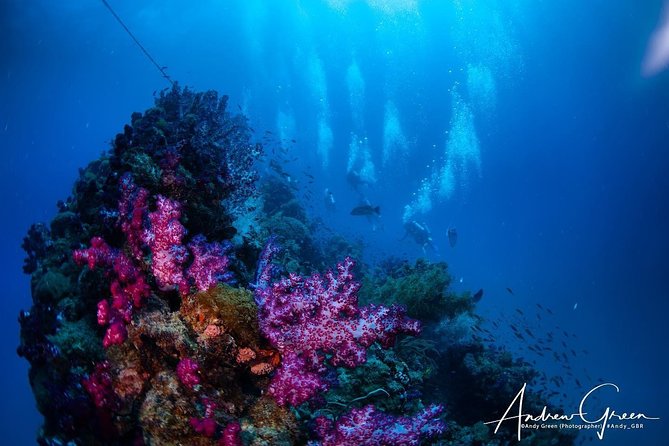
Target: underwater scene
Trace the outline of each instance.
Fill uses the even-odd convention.
[[[366,0],[34,1],[4,0],[0,5],[0,129],[4,298],[2,302],[2,444],[53,446],[121,445],[318,446],[581,446],[669,445],[669,286],[669,1],[657,0]]]

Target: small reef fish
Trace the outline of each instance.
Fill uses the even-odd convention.
[[[512,289],[508,287],[506,287],[506,291],[512,295],[514,295],[514,293]]]
[[[484,292],[483,289],[479,289],[472,297],[472,301],[475,303],[479,302],[483,296]]]
[[[373,206],[365,204],[365,205],[358,206],[352,209],[350,214],[354,216],[367,216],[380,215],[380,206]]]

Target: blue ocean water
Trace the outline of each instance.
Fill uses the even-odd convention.
[[[594,1],[590,2],[373,0],[188,2],[119,0],[109,3],[172,78],[197,90],[214,89],[230,95],[231,103],[249,115],[258,139],[285,160],[283,168],[297,183],[309,212],[334,230],[363,241],[368,262],[388,255],[448,262],[456,290],[485,290],[478,311],[499,327],[489,326],[498,342],[552,375],[566,377],[564,404],[575,411],[581,396],[600,381],[618,384],[621,393],[603,392],[604,403],[619,412],[642,412],[662,419],[633,432],[610,429],[601,441],[591,431],[582,434],[587,443],[667,445],[667,337],[669,253],[669,72],[643,77],[640,67],[652,32],[661,17],[662,1]],[[0,122],[2,229],[4,296],[2,313],[2,419],[5,444],[33,444],[40,420],[28,382],[26,361],[17,357],[19,310],[31,306],[29,279],[21,273],[21,239],[32,222],[50,220],[56,213],[55,203],[69,194],[78,169],[100,155],[133,112],[151,107],[154,92],[170,86],[100,2],[7,1],[0,4]],[[525,326],[538,336],[564,332],[570,378],[561,364],[536,355],[508,329],[511,324]],[[405,234],[404,224],[412,220],[430,228],[436,249],[423,249]],[[382,210],[377,222],[350,215],[350,210],[365,200]],[[334,213],[324,208],[323,192],[327,187],[337,200]],[[458,245],[449,248],[447,229],[458,228]],[[350,176],[357,175],[364,183],[352,188]]]

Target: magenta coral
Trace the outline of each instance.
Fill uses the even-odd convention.
[[[241,431],[241,426],[239,422],[235,421],[227,424],[223,431],[222,437],[220,439],[218,443],[219,446],[242,446],[242,443],[240,435]]]
[[[122,343],[127,337],[126,325],[131,322],[133,309],[141,307],[150,293],[150,288],[140,266],[144,261],[144,251],[147,247],[151,254],[150,267],[159,288],[164,290],[176,287],[183,296],[189,293],[191,281],[202,292],[219,282],[231,279],[228,270],[229,258],[225,255],[230,246],[219,243],[207,243],[203,235],[195,236],[187,248],[181,243],[187,231],[179,220],[181,216],[181,205],[176,201],[157,195],[156,200],[156,211],[148,212],[149,191],[134,184],[131,175],[126,174],[120,180],[119,220],[130,256],[119,250],[111,247],[100,237],[93,237],[90,248],[73,251],[73,259],[79,265],[88,265],[90,269],[104,268],[113,279],[110,285],[111,301],[102,300],[97,303],[97,324],[108,327],[103,340],[104,347]],[[185,265],[189,259],[189,248],[193,254],[193,261],[186,271]]]
[[[175,287],[184,295],[188,293],[188,285],[183,273],[183,266],[188,257],[188,252],[182,244],[182,239],[187,232],[179,220],[181,216],[181,206],[177,201],[158,195],[156,201],[156,211],[149,213],[150,229],[146,229],[144,233],[144,240],[149,247],[152,254],[151,269],[158,285],[162,290]]]
[[[336,423],[325,417],[317,417],[315,430],[321,439],[320,446],[419,446],[422,439],[432,438],[441,435],[445,430],[445,425],[437,418],[444,409],[438,405],[432,405],[428,407],[414,417],[392,416],[377,410],[373,405],[368,405],[362,408],[355,408],[339,418]]]
[[[182,358],[177,365],[176,371],[179,379],[182,384],[186,387],[192,390],[198,385],[200,384],[199,370],[199,366],[197,362],[190,358]]]
[[[198,291],[206,291],[220,282],[226,281],[230,279],[230,273],[228,272],[229,260],[225,254],[230,248],[229,244],[215,243],[207,243],[204,236],[198,234],[191,242],[188,246],[193,256],[193,261],[187,271],[187,275],[194,283]]]
[[[109,324],[111,316],[111,311],[108,300],[102,300],[98,302],[97,309],[97,323],[102,326]]]
[[[122,176],[120,183],[121,197],[118,207],[119,209],[119,217],[121,224],[121,228],[126,238],[127,244],[135,260],[140,261],[143,256],[142,248],[144,244],[144,236],[143,232],[145,224],[145,216],[149,194],[148,190],[136,186],[132,180],[132,176],[128,173]]]
[[[149,191],[134,184],[131,177],[128,173],[121,178],[120,187],[122,196],[119,205],[119,212],[121,227],[132,255],[138,261],[143,260],[143,247],[147,246],[151,254],[151,271],[156,279],[157,286],[163,290],[173,288],[178,289],[182,296],[188,294],[192,282],[199,291],[206,291],[220,282],[229,281],[231,273],[228,271],[229,259],[226,254],[232,246],[221,243],[208,243],[203,235],[195,236],[186,248],[182,243],[187,231],[180,221],[182,211],[180,203],[160,195],[156,196],[156,211],[148,212]],[[190,259],[189,250],[192,254],[192,262],[187,269],[184,268]]]
[[[106,348],[110,347],[112,345],[118,345],[123,343],[127,338],[127,330],[125,324],[121,320],[116,320],[110,324],[104,335],[103,340],[103,347]]]
[[[386,307],[373,305],[358,307],[357,292],[361,286],[353,280],[352,272],[354,261],[348,257],[337,265],[337,274],[329,270],[323,277],[317,273],[307,278],[292,274],[270,285],[266,272],[260,271],[255,297],[259,307],[259,319],[262,332],[282,355],[283,363],[270,384],[269,392],[281,406],[289,403],[294,406],[305,402],[319,392],[327,390],[329,386],[322,376],[326,371],[325,361],[334,366],[344,366],[352,368],[366,362],[366,349],[377,340],[385,348],[392,345],[397,334],[403,333],[417,335],[421,329],[419,321],[407,318],[403,308],[396,306]],[[271,261],[266,261],[263,269],[271,269]]]
[[[321,376],[326,370],[325,366],[308,367],[304,358],[295,352],[287,350],[283,357],[281,366],[277,371],[272,380],[269,389],[270,394],[274,397],[278,404],[283,406],[288,402],[294,405],[298,405],[320,392],[327,391],[328,386]]]
[[[87,264],[90,269],[98,267],[106,270],[113,278],[110,285],[111,299],[111,305],[106,299],[97,303],[97,320],[99,325],[108,325],[103,341],[103,346],[107,348],[112,345],[122,344],[127,337],[127,331],[125,325],[131,322],[133,309],[141,307],[150,293],[150,289],[142,272],[120,251],[110,247],[99,237],[94,237],[91,241],[91,248],[73,251],[73,260],[79,265]]]
[[[191,425],[196,432],[208,437],[213,437],[215,434],[218,426],[215,417],[216,402],[208,398],[203,398],[204,412],[204,417],[202,418],[193,417],[189,420]]]
[[[198,433],[203,435],[207,437],[212,437],[216,434],[217,424],[215,420],[211,418],[205,418],[199,419],[194,417],[190,419],[190,423],[194,430]]]
[[[115,395],[113,391],[113,386],[109,363],[106,360],[97,364],[93,372],[86,378],[82,381],[82,385],[91,397],[95,405],[99,409],[112,409],[115,403]]]

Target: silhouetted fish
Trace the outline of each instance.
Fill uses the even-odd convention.
[[[506,287],[506,290],[512,295],[514,295],[514,293],[512,289],[508,287]]]
[[[458,237],[457,230],[454,228],[449,228],[447,232],[448,240],[449,240],[449,244],[451,248],[454,248],[457,242]]]
[[[353,209],[350,214],[356,216],[363,216],[380,215],[380,206],[370,206],[372,205],[364,205],[358,206]]]
[[[484,289],[479,289],[472,297],[472,301],[475,303],[479,302],[483,296],[484,291],[482,290]]]

